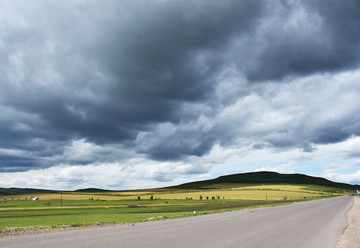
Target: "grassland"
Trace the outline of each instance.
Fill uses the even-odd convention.
[[[282,205],[300,201],[305,201],[327,197],[333,197],[349,193],[345,190],[315,186],[289,185],[234,185],[230,187],[222,185],[213,185],[211,189],[175,190],[176,189],[117,192],[70,192],[48,193],[14,195],[0,196],[0,231],[5,232],[10,228],[34,227],[39,228],[52,228],[91,225],[110,223],[132,223],[144,221],[182,217],[239,209]],[[38,201],[29,200],[33,196],[39,197]]]

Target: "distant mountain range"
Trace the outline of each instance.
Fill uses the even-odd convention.
[[[236,174],[222,176],[214,179],[209,180],[197,181],[164,188],[162,189],[194,189],[215,188],[221,185],[226,187],[226,185],[231,186],[235,184],[245,184],[249,185],[268,184],[282,184],[305,185],[314,185],[345,189],[352,190],[356,190],[360,189],[360,185],[355,185],[335,182],[319,177],[315,177],[302,174],[282,174],[274,172],[265,172],[255,172]],[[56,193],[61,191],[53,190],[48,190],[29,188],[0,188],[0,195],[32,194],[41,193]],[[113,192],[117,190],[108,190],[93,188],[88,188],[84,189],[79,189],[73,192]],[[155,191],[162,190],[160,189],[150,189]]]

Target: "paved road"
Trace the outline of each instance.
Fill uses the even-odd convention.
[[[296,204],[288,206],[262,209],[257,209],[229,212],[219,214],[198,216],[189,218],[137,224],[99,228],[77,230],[53,233],[4,238],[0,239],[0,247],[13,248],[23,247],[32,248],[61,248],[82,247],[86,248],[99,247],[103,248],[122,247],[130,248],[149,247],[170,247],[174,248],[187,247],[205,248],[218,247],[224,248],[231,247],[241,248],[254,247],[259,248],[263,247],[270,248],[274,247],[279,248],[284,247],[288,248],[305,247],[328,248],[335,247],[340,236],[347,224],[346,214],[353,204],[353,197],[347,196],[338,198]]]

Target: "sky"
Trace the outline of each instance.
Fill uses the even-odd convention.
[[[349,0],[283,0],[273,1],[251,0],[103,0],[38,0],[29,2],[25,0],[0,0],[0,187],[25,187],[69,190],[92,187],[107,189],[138,189],[167,186],[229,174],[267,170],[283,173],[299,173],[323,177],[335,181],[360,185],[360,2]]]

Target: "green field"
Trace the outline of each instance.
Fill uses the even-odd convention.
[[[35,208],[18,208],[9,208],[0,212],[1,227],[26,227],[30,226],[45,227],[52,227],[75,226],[88,225],[106,223],[131,223],[143,221],[150,219],[162,219],[195,215],[193,211],[197,211],[197,214],[204,214],[226,209],[242,208],[267,204],[273,204],[272,202],[236,201],[217,200],[208,202],[200,200],[188,202],[182,200],[163,202],[165,201],[155,200],[151,202],[145,201],[136,202],[132,201],[117,203],[103,200],[102,205],[92,205],[92,202],[87,202],[89,206],[77,206],[77,204],[86,205],[85,201],[64,202],[63,205],[76,205],[72,207],[43,207],[43,203],[39,200],[39,207]]]
[[[221,185],[214,186],[210,189],[177,190],[173,189],[165,190],[158,190],[110,192],[69,192],[7,195],[0,196],[0,232],[5,232],[11,228],[31,227],[36,228],[54,228],[104,224],[109,223],[131,223],[163,219],[183,217],[247,208],[277,206],[297,202],[338,196],[350,193],[345,190],[320,186],[284,185],[245,185],[235,184],[230,187],[225,187]],[[38,201],[31,200],[32,195],[38,197]]]

